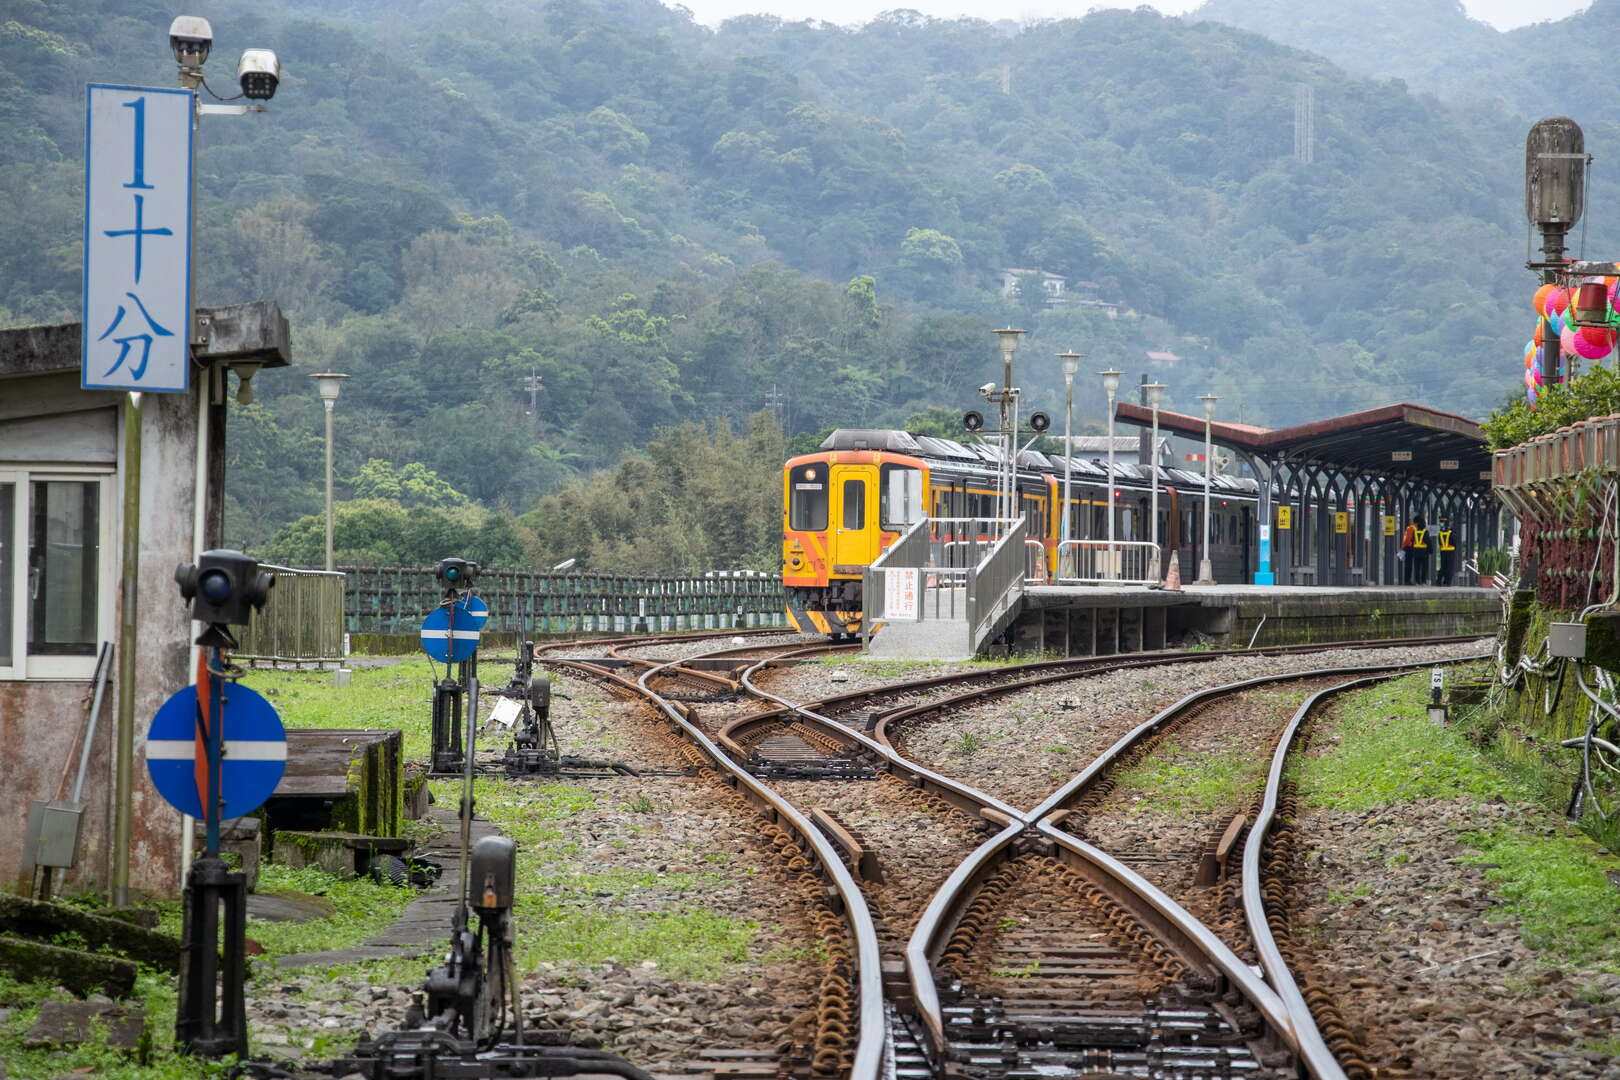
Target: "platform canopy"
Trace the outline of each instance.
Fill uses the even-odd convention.
[[[1319,463],[1363,473],[1375,473],[1457,489],[1489,489],[1492,458],[1479,424],[1461,416],[1409,403],[1401,403],[1280,429],[1219,422],[1211,423],[1212,442],[1270,461],[1286,460]],[[1202,417],[1159,410],[1159,428],[1202,440],[1205,422]],[[1116,416],[1122,422],[1146,427],[1152,422],[1149,408],[1121,401]]]

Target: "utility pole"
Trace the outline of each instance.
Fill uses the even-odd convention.
[[[1567,232],[1582,218],[1586,172],[1591,160],[1584,147],[1584,135],[1579,125],[1567,117],[1544,118],[1533,125],[1526,140],[1526,218],[1542,234],[1542,260],[1527,262],[1527,268],[1541,273],[1544,284],[1559,284],[1567,271],[1564,242]],[[1557,335],[1548,333],[1544,335],[1541,370],[1546,384],[1562,382],[1561,351]]]
[[[524,380],[524,389],[529,393],[529,400],[528,415],[530,419],[532,432],[538,431],[538,395],[542,387],[542,381],[536,369],[532,367],[530,375]]]

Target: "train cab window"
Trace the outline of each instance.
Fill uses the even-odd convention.
[[[865,527],[866,494],[864,480],[847,479],[842,482],[843,498],[842,527],[849,530],[859,530]]]
[[[918,469],[900,465],[886,464],[880,468],[880,525],[886,531],[903,531],[923,517],[922,472]],[[943,495],[936,495],[936,516],[943,516]]]
[[[821,531],[827,528],[828,511],[827,470],[820,462],[796,467],[790,471],[790,490],[789,529],[801,531]]]

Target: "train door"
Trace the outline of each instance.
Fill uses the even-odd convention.
[[[830,471],[830,480],[834,522],[831,557],[836,572],[849,573],[844,567],[864,567],[878,557],[878,535],[873,517],[876,494],[873,485],[873,471],[870,467],[834,465]]]

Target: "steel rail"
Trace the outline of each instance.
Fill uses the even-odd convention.
[[[1287,758],[1306,719],[1324,700],[1354,688],[1383,681],[1423,665],[1403,665],[1395,671],[1358,678],[1315,692],[1302,702],[1279,738],[1271,762],[1261,808],[1244,846],[1242,866],[1242,894],[1247,927],[1268,980],[1293,1014],[1299,1015],[1300,1053],[1318,1080],[1344,1080],[1346,1074],[1322,1036],[1292,972],[1276,943],[1266,915],[1262,890],[1261,862],[1265,844],[1275,820]],[[1489,651],[1448,661],[1454,663],[1491,659],[1494,653]]]
[[[887,1035],[880,952],[876,929],[863,893],[831,841],[790,802],[735,763],[707,735],[647,684],[662,667],[644,671],[637,683],[645,694],[693,741],[740,785],[748,789],[805,839],[837,893],[856,947],[859,1006],[859,1033],[849,1076],[851,1080],[878,1080],[883,1072]],[[678,660],[662,666],[678,666]]]
[[[767,659],[742,672],[738,681],[750,692],[763,699],[776,702],[782,707],[783,715],[796,715],[841,738],[850,740],[878,755],[885,761],[890,771],[919,787],[987,820],[984,811],[989,810],[1009,820],[1020,820],[1023,816],[1016,808],[994,796],[947,777],[902,755],[890,745],[838,722],[806,706],[797,704],[757,686],[752,677],[770,663]],[[768,713],[744,718],[726,727],[728,732],[742,724],[766,722],[780,717]]]
[[[664,668],[678,666],[681,661],[670,661],[643,672],[635,683],[584,659],[572,660],[554,659],[547,662],[610,681],[651,702],[738,787],[747,791],[757,803],[763,804],[775,818],[796,832],[816,858],[838,897],[855,947],[859,1001],[859,1030],[848,1080],[881,1080],[887,1039],[880,953],[875,926],[863,895],[836,849],[819,829],[778,793],[733,762],[728,755],[674,705],[646,683]]]
[[[1264,648],[1255,650],[1183,650],[1112,654],[1107,656],[1029,662],[992,669],[953,673],[857,690],[797,705],[788,702],[773,712],[760,713],[754,718],[760,721],[793,713],[798,708],[820,709],[843,708],[862,701],[927,690],[952,684],[1014,676],[1012,680],[994,684],[974,694],[981,697],[1018,690],[1045,683],[1128,667],[1148,666],[1176,662],[1205,662],[1232,656],[1274,656],[1342,649],[1437,645],[1479,640],[1481,634],[1422,638],[1346,641]],[[909,707],[912,711],[897,710],[883,719],[896,724],[938,707],[949,707],[967,699],[966,694]],[[881,720],[875,735],[881,741],[888,741]],[[1018,680],[1019,674],[1036,674],[1047,678]],[[779,700],[767,694],[761,696]]]
[[[1119,757],[1197,704],[1269,684],[1340,675],[1361,675],[1379,672],[1404,671],[1436,666],[1435,661],[1410,661],[1401,663],[1342,666],[1263,675],[1197,690],[1185,696],[1134,728],[1092,759],[1082,771],[1050,795],[1029,813],[1030,820],[1042,820],[1057,812],[1105,775]],[[1478,659],[1478,655],[1445,660],[1448,664]]]
[[[1354,679],[1313,693],[1299,706],[1279,739],[1272,758],[1261,808],[1244,846],[1242,866],[1242,892],[1245,920],[1263,971],[1291,1013],[1297,1017],[1298,1051],[1317,1080],[1347,1080],[1346,1074],[1320,1032],[1294,976],[1275,941],[1266,916],[1262,887],[1261,862],[1265,842],[1274,823],[1287,756],[1306,717],[1323,699],[1354,687],[1390,679],[1393,673]]]

